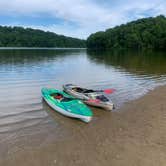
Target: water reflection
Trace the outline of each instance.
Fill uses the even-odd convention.
[[[4,50],[0,49],[0,121],[0,139],[5,135],[10,133],[20,135],[17,133],[21,131],[21,135],[27,137],[28,134],[38,135],[44,133],[48,133],[49,129],[52,131],[53,135],[63,133],[60,129],[65,130],[66,126],[71,126],[76,129],[76,125],[82,124],[82,122],[75,122],[74,120],[66,118],[58,114],[56,114],[45,104],[43,105],[40,91],[42,87],[53,87],[61,89],[63,84],[72,83],[80,85],[85,87],[97,89],[111,88],[115,88],[116,92],[113,94],[108,96],[113,100],[117,108],[127,101],[132,100],[141,96],[158,85],[162,85],[166,83],[166,58],[165,53],[160,52],[99,52],[82,50],[50,49],[17,49]],[[107,115],[100,110],[93,109],[95,118],[97,120]],[[68,132],[72,130],[68,128]]]
[[[103,63],[104,64],[107,66],[113,66],[116,68],[122,68],[129,72],[139,74],[148,74],[161,75],[166,74],[166,53],[164,52],[144,51],[128,51],[124,50],[114,51],[93,51],[87,50],[87,54],[89,59],[97,64]]]
[[[0,49],[0,65],[6,64],[4,65],[11,64],[17,65],[16,64],[38,63],[50,61],[55,59],[56,58],[62,58],[66,56],[79,54],[80,53],[85,51],[82,49],[70,49],[72,50],[66,49]]]

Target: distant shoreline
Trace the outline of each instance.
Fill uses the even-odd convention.
[[[59,35],[55,33],[51,32],[46,32],[41,30],[29,28],[20,27],[16,26],[13,27],[9,26],[0,26],[0,46],[3,47],[77,47],[75,48],[83,47],[81,48],[86,47],[86,42],[85,40],[71,37],[68,37],[63,35]]]

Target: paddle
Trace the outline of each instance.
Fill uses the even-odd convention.
[[[86,101],[89,101],[87,102],[94,103],[100,103],[100,100],[96,99],[90,99]]]

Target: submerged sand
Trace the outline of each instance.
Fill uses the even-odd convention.
[[[39,144],[39,146],[28,146],[19,148],[12,151],[7,155],[1,156],[0,161],[0,165],[11,166],[55,166],[53,165],[62,166],[166,166],[166,86],[158,88],[139,99],[128,103],[118,110],[110,113],[99,109],[94,111],[95,117],[91,123],[85,124],[79,121],[60,117],[62,126],[68,131],[68,135],[62,139],[49,142],[43,145]]]

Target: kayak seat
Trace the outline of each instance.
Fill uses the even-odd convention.
[[[77,92],[82,93],[83,93],[84,89],[83,89],[79,87],[75,87],[71,89],[75,91]]]
[[[84,89],[79,87],[75,87],[71,89],[73,90],[80,93],[93,93],[95,91],[90,89]]]
[[[85,93],[92,93],[96,91],[90,89],[86,89],[82,92]]]
[[[62,94],[58,93],[53,93],[49,96],[51,96],[55,99],[56,99],[60,100],[64,98]]]
[[[61,102],[68,102],[75,99],[67,97],[66,97],[59,93],[53,93],[49,96],[51,96],[55,99],[60,101]]]
[[[97,99],[104,102],[108,102],[109,100],[103,95],[99,95],[101,96],[96,96],[96,100]]]
[[[73,98],[63,97],[64,98],[60,101],[63,102],[68,102],[74,100]]]

